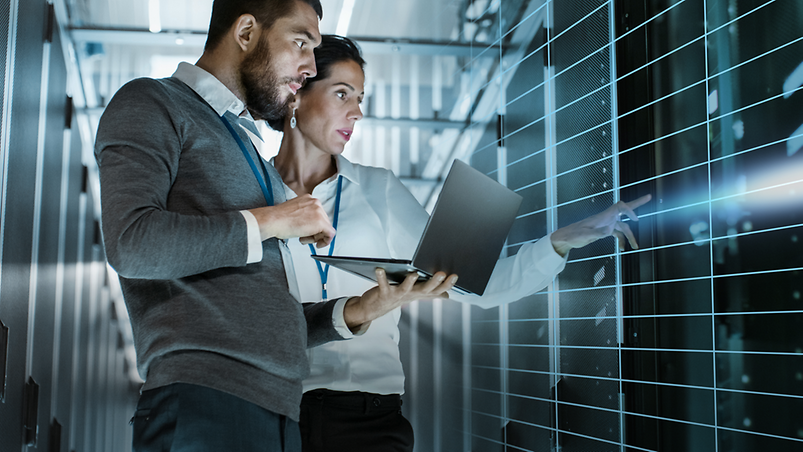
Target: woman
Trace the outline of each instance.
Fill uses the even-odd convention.
[[[322,43],[315,51],[317,75],[298,91],[284,118],[270,125],[284,134],[279,153],[272,162],[284,180],[288,199],[307,193],[320,200],[332,219],[337,235],[330,247],[319,250],[292,240],[290,247],[302,301],[307,302],[359,294],[374,286],[368,281],[339,270],[330,271],[309,256],[315,253],[385,257],[411,259],[428,219],[428,214],[401,182],[388,170],[353,164],[341,155],[362,115],[360,107],[364,94],[364,61],[353,42],[343,37],[324,35]],[[398,351],[400,308],[370,323],[365,333],[349,340],[331,343],[308,350],[312,375],[305,381],[300,423],[304,452],[347,450],[351,452],[413,451],[413,434],[411,426],[401,414],[400,396],[404,390],[404,376]],[[610,234],[625,235],[634,244],[629,229],[609,220],[624,212],[634,219],[635,215],[627,204],[614,205],[617,214],[607,214],[605,225],[614,224],[601,236],[599,218],[572,231],[564,228],[553,233],[550,239],[523,245],[516,256],[499,260],[483,297],[450,293],[452,299],[489,307],[516,300],[540,290],[564,267],[568,250]]]

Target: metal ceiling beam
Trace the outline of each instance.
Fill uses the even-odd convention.
[[[433,130],[462,129],[467,126],[464,122],[451,121],[447,120],[419,118],[420,119],[400,118],[378,118],[370,116],[366,116],[359,123],[366,126],[399,127],[417,127],[420,129]],[[82,108],[78,110],[80,113],[89,115],[93,117],[100,117],[103,113],[104,107],[96,107],[94,108]]]
[[[468,125],[464,122],[445,120],[420,118],[415,119],[407,118],[391,118],[387,117],[381,118],[366,116],[360,122],[366,125],[374,126],[397,127],[417,127],[420,129],[434,130],[457,129],[462,129]]]
[[[187,31],[164,31],[157,33],[153,33],[146,29],[98,28],[73,28],[68,31],[75,43],[89,43],[112,44],[144,46],[142,45],[163,46],[172,46],[203,47],[206,40],[206,33]],[[183,40],[179,44],[178,39]]]
[[[396,53],[406,55],[447,56],[472,57],[484,56],[493,57],[493,52],[484,52],[488,46],[485,44],[462,43],[451,41],[407,40],[349,36],[360,45],[362,51],[367,54],[387,54]]]
[[[135,45],[204,47],[206,39],[206,33],[192,31],[164,30],[158,33],[153,33],[146,29],[102,28],[71,28],[69,32],[74,42],[86,42],[106,44]],[[396,53],[410,55],[446,56],[477,57],[486,54],[490,57],[494,56],[493,52],[483,52],[487,46],[480,44],[463,43],[444,41],[407,40],[351,36],[350,38],[357,42],[365,54],[389,54]]]

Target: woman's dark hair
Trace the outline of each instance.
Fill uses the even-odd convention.
[[[365,61],[357,44],[349,38],[337,35],[324,34],[320,45],[314,49],[314,53],[317,73],[315,77],[307,78],[304,85],[299,91],[304,91],[308,89],[317,82],[328,78],[331,74],[331,69],[334,64],[345,61],[352,61],[358,64],[364,72]],[[268,121],[269,125],[275,130],[282,131],[286,114],[275,120]]]
[[[275,21],[292,13],[298,2],[309,4],[313,8],[320,20],[323,16],[322,7],[319,0],[214,0],[205,49],[210,50],[215,48],[220,42],[222,38],[240,16],[247,14],[253,15],[262,27],[269,29]]]

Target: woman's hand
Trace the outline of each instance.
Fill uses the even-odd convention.
[[[344,310],[344,316],[347,326],[353,331],[359,330],[362,325],[375,319],[397,308],[419,299],[448,298],[447,291],[453,288],[457,280],[457,275],[448,276],[443,272],[436,272],[429,281],[417,282],[419,276],[415,273],[410,273],[401,284],[395,285],[389,284],[384,269],[376,268],[376,277],[378,285],[367,291],[361,296],[352,298],[347,301]]]
[[[627,215],[633,221],[639,221],[634,210],[652,199],[649,194],[630,202],[619,201],[604,211],[559,229],[552,234],[551,239],[554,248],[557,253],[564,257],[572,248],[580,248],[600,239],[613,235],[617,238],[620,250],[625,250],[625,239],[635,249],[639,248],[635,237],[627,224],[619,220],[621,214]]]

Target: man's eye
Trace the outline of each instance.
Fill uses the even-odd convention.
[[[337,92],[336,94],[338,98],[343,99],[347,98],[346,97],[346,93],[342,92]]]
[[[303,48],[304,42],[302,41],[296,41],[296,43],[299,48]]]

